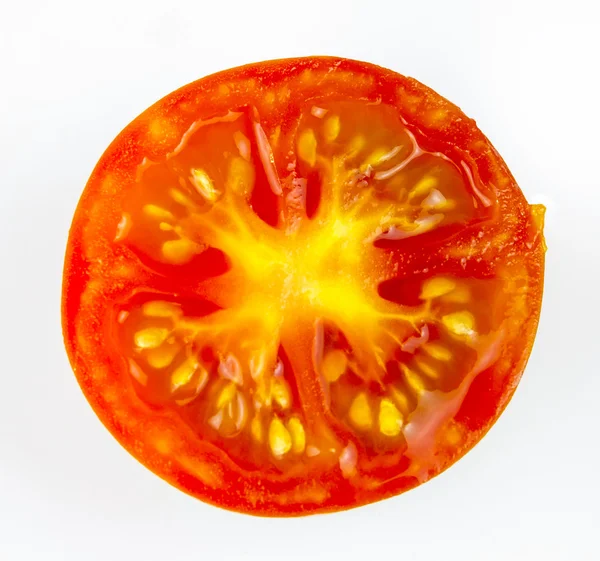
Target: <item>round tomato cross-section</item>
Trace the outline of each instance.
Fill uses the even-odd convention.
[[[544,260],[543,207],[528,204],[500,156],[472,121],[453,105],[418,82],[370,64],[335,58],[306,58],[262,63],[226,71],[197,81],[165,97],[134,120],[105,151],[88,182],[73,220],[67,249],[63,293],[63,325],[67,351],[82,390],[103,423],[132,455],[171,484],[198,498],[226,508],[261,515],[294,515],[345,509],[395,495],[429,480],[467,452],[489,429],[512,396],[530,354],[540,312]]]

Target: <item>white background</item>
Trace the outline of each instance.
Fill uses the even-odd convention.
[[[409,560],[600,560],[596,531],[600,522],[600,345],[598,341],[600,277],[600,105],[597,1],[375,1],[166,1],[0,1],[0,557],[1,561],[216,560],[396,559]],[[99,423],[80,392],[64,354],[60,329],[61,272],[68,228],[77,200],[97,159],[119,130],[154,101],[182,85],[217,70],[253,61],[310,54],[332,54],[371,61],[422,80],[475,118],[506,160],[530,201],[548,205],[546,290],[540,330],[526,375],[504,416],[478,447],[442,476],[401,497],[343,513],[299,519],[266,520],[226,512],[201,503],[168,486],[132,459]]]

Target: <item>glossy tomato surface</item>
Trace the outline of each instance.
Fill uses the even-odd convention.
[[[162,478],[195,497],[226,508],[258,515],[294,515],[345,509],[395,495],[427,481],[464,455],[494,423],[513,394],[531,351],[541,306],[544,252],[542,207],[528,204],[500,156],[472,121],[455,106],[415,80],[366,63],[334,58],[304,58],[255,64],[206,77],[172,93],[141,114],[111,144],[96,166],[77,207],[68,242],[63,287],[63,326],[67,350],[80,386],[102,422],[131,454]]]

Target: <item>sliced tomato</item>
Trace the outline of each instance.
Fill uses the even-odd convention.
[[[466,453],[493,424],[513,394],[532,347],[541,305],[544,251],[542,206],[529,205],[499,155],[472,121],[455,106],[416,81],[372,65],[343,59],[312,58],[268,62],[226,71],[197,81],[167,96],[134,120],[113,142],[95,168],[76,211],[67,248],[63,296],[63,323],[67,351],[81,388],[103,423],[130,453],[165,480],[196,497],[222,507],[262,515],[288,515],[344,509],[395,495],[430,479]]]

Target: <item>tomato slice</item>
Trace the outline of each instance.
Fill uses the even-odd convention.
[[[63,323],[67,351],[80,385],[102,422],[131,454],[168,482],[203,500],[230,509],[263,515],[292,515],[344,509],[395,495],[430,479],[466,453],[493,424],[513,394],[532,347],[541,305],[544,251],[542,206],[529,206],[498,153],[470,119],[455,106],[416,81],[365,63],[334,58],[306,58],[257,64],[212,75],[172,93],[139,116],[112,143],[94,170],[76,211],[67,248],[63,294]]]

